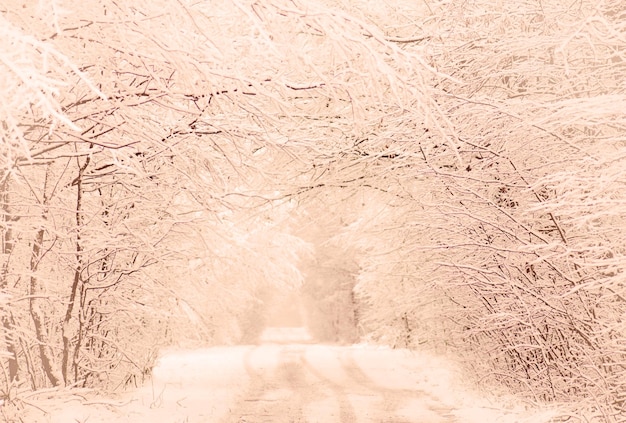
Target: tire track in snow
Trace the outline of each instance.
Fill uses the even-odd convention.
[[[220,423],[299,423],[332,422],[351,423],[364,422],[387,423],[454,423],[453,410],[426,389],[412,388],[411,376],[392,359],[381,362],[375,351],[353,349],[349,347],[295,345],[264,345],[250,348],[242,357],[248,382],[226,416]]]
[[[306,414],[315,403],[328,398],[328,392],[332,392],[323,381],[311,380],[311,373],[306,370],[304,354],[304,348],[299,346],[266,347],[262,346],[254,348],[247,352],[244,358],[244,366],[250,380],[250,384],[247,390],[231,409],[229,414],[221,423],[263,423],[276,422],[303,423],[308,422]],[[355,422],[351,419],[345,422]]]
[[[353,356],[353,350],[348,349],[344,349],[338,356],[342,366],[343,370],[349,378],[359,385],[373,392],[380,394],[383,398],[383,406],[384,410],[387,414],[381,422],[387,423],[398,422],[398,423],[407,421],[404,417],[396,416],[403,407],[410,404],[414,409],[417,402],[422,403],[425,409],[430,412],[428,423],[456,423],[452,413],[453,408],[447,406],[429,392],[422,389],[394,388],[386,387],[374,381],[371,377],[367,375],[355,360]]]
[[[265,348],[261,347],[254,347],[249,349],[243,357],[243,364],[249,380],[249,385],[246,391],[230,409],[229,413],[222,421],[222,423],[233,423],[256,422],[265,421],[260,419],[271,418],[269,407],[271,402],[278,400],[278,398],[272,398],[266,394],[278,388],[278,386],[273,384],[270,377],[274,370],[271,362],[268,362],[261,366],[254,364],[256,360],[255,355],[259,355],[263,358],[267,360]]]
[[[325,388],[327,392],[332,392],[332,397],[339,407],[339,421],[342,423],[347,423],[358,422],[357,417],[354,409],[343,386],[334,382],[326,377],[319,371],[312,364],[303,353],[302,358],[302,363],[309,373],[315,377],[319,381],[318,383]]]

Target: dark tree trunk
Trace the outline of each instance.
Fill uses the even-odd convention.
[[[29,311],[34,325],[36,336],[39,346],[39,354],[43,370],[48,379],[53,386],[57,386],[62,385],[63,381],[54,361],[54,354],[52,349],[46,324],[47,322],[46,316],[44,311],[41,307],[42,295],[44,291],[39,279],[37,273],[41,260],[45,254],[42,249],[45,231],[42,224],[42,228],[38,230],[33,241],[30,264],[30,269],[31,273],[29,291]],[[48,188],[51,168],[48,168],[45,179],[43,193],[42,205],[43,209],[42,214],[42,220],[47,220],[49,200],[48,193]]]

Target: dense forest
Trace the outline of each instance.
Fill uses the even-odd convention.
[[[212,345],[255,341],[273,297],[300,290],[312,333],[326,342],[378,342],[399,348],[420,348],[457,356],[481,384],[501,386],[532,401],[569,404],[572,421],[618,422],[626,420],[626,5],[620,0],[437,1],[249,0],[219,1],[5,0],[0,7],[0,318],[2,322],[0,398],[19,404],[25,392],[56,387],[91,387],[110,391],[139,384],[148,376],[158,350],[166,345]]]

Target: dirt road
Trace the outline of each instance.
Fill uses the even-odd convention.
[[[242,358],[250,384],[231,407],[227,415],[219,421],[226,423],[253,422],[423,422],[439,423],[456,421],[451,413],[451,408],[417,386],[408,382],[398,383],[401,369],[395,367],[393,362],[380,362],[381,357],[372,356],[365,351],[346,347],[323,347],[307,345],[267,345],[253,348],[245,352]],[[356,360],[356,355],[361,360],[377,364],[379,376],[385,376],[386,384],[371,378]]]
[[[535,423],[547,421],[547,414],[529,410],[499,398],[494,402],[471,393],[461,381],[461,373],[446,361],[431,355],[362,345],[342,346],[310,344],[304,330],[296,328],[274,328],[266,331],[261,345],[210,348],[187,351],[170,351],[163,354],[153,372],[153,380],[143,388],[113,402],[106,400],[50,407],[46,415],[29,421],[57,423],[102,423],[106,422],[161,423],[335,423],[375,422],[380,423],[482,423],[489,422],[512,423],[522,422]]]

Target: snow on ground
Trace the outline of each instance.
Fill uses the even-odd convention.
[[[47,415],[33,409],[24,421],[36,423],[102,423],[106,422],[141,423],[168,423],[337,422],[347,423],[358,422],[481,423],[539,423],[549,421],[550,411],[529,410],[511,398],[491,398],[470,391],[458,369],[444,359],[424,353],[362,345],[345,346],[312,344],[307,332],[301,328],[272,328],[265,332],[259,345],[164,351],[153,371],[152,380],[144,387],[115,400],[105,399],[38,402],[39,407],[46,410]]]

